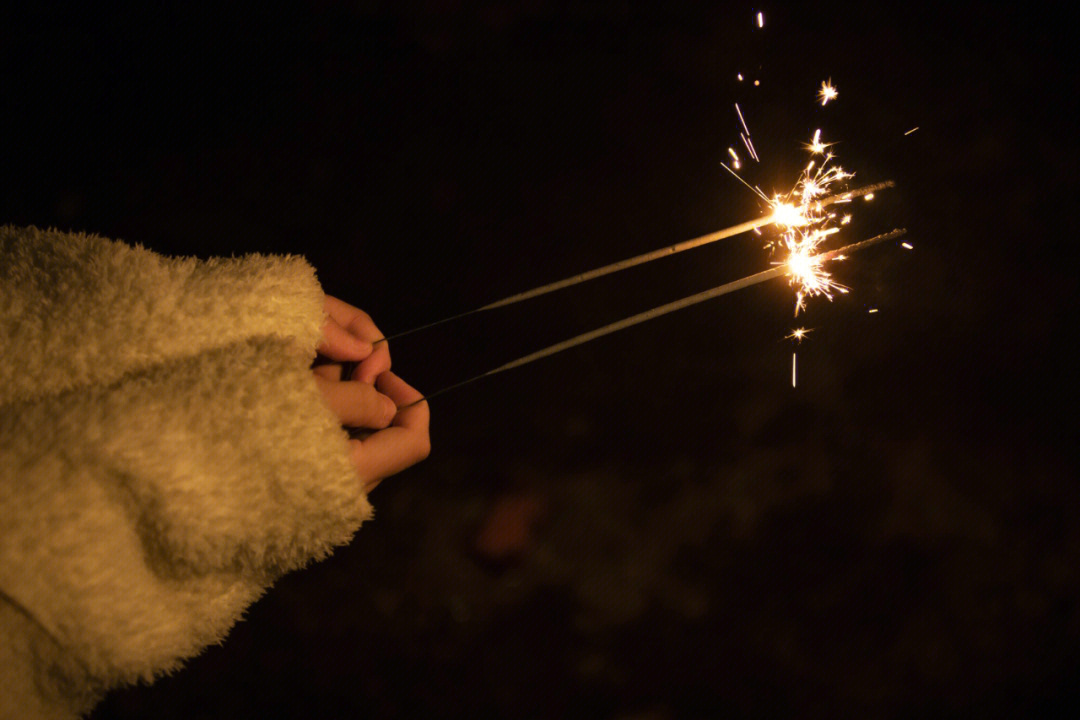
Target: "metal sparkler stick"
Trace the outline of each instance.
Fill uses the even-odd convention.
[[[420,399],[398,408],[404,409],[482,379],[522,366],[604,336],[678,310],[782,276],[791,272],[786,262],[772,268],[634,315],[552,345],[516,359],[481,374],[432,392]],[[886,233],[814,256],[813,260],[829,261],[881,242],[898,238],[906,234],[906,229],[895,229]]]

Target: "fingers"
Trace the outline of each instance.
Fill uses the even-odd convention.
[[[333,318],[328,318],[322,329],[322,341],[317,349],[319,353],[332,359],[342,361],[367,359],[372,353],[374,348],[371,343],[351,333],[344,328]]]
[[[316,368],[315,380],[327,404],[345,426],[378,429],[388,427],[397,412],[395,402],[389,397],[377,391],[373,385],[359,382],[340,382],[327,377]]]
[[[428,431],[429,418],[429,410],[427,402],[417,402],[423,399],[423,394],[411,387],[397,375],[388,371],[379,377],[376,384],[377,389],[393,400],[398,408],[393,424],[423,430],[424,434]]]
[[[403,470],[427,457],[430,452],[429,421],[429,411],[426,401],[399,410],[390,427],[380,430],[364,440],[349,440],[352,461],[357,470],[367,493],[377,486],[382,479]],[[408,405],[421,399],[422,395],[391,372],[387,372],[379,377],[378,388],[400,406]]]
[[[390,369],[391,363],[388,343],[384,340],[384,336],[374,323],[369,315],[360,309],[331,296],[327,295],[324,301],[324,308],[329,317],[328,324],[333,321],[343,332],[374,346],[370,352],[362,356],[353,356],[337,359],[362,361],[356,371],[352,379],[367,383],[373,383],[378,376]]]

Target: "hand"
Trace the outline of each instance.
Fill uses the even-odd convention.
[[[323,342],[318,348],[319,353],[334,360],[349,361],[361,361],[352,378],[343,378],[347,380],[357,380],[371,385],[381,373],[390,369],[391,362],[388,344],[367,313],[336,298],[326,295],[324,302],[324,310],[328,316],[323,328]]]
[[[319,353],[333,360],[360,362],[351,378],[341,378],[341,365],[324,365],[314,368],[316,382],[328,405],[346,426],[372,429],[377,431],[363,439],[349,439],[349,454],[366,491],[370,492],[383,478],[400,471],[426,458],[430,451],[428,407],[426,401],[405,408],[423,396],[389,371],[390,356],[386,341],[373,346],[373,342],[384,337],[365,312],[327,295],[323,305],[328,317],[323,329],[323,341],[318,348]]]

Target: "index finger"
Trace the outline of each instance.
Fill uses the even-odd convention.
[[[332,296],[325,295],[325,308],[328,314],[340,325],[362,339],[370,343],[384,339],[383,335],[376,326],[370,316],[366,312]]]

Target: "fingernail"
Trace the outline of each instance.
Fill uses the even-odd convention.
[[[358,351],[362,354],[369,355],[374,351],[373,345],[369,342],[355,337],[356,344]]]

